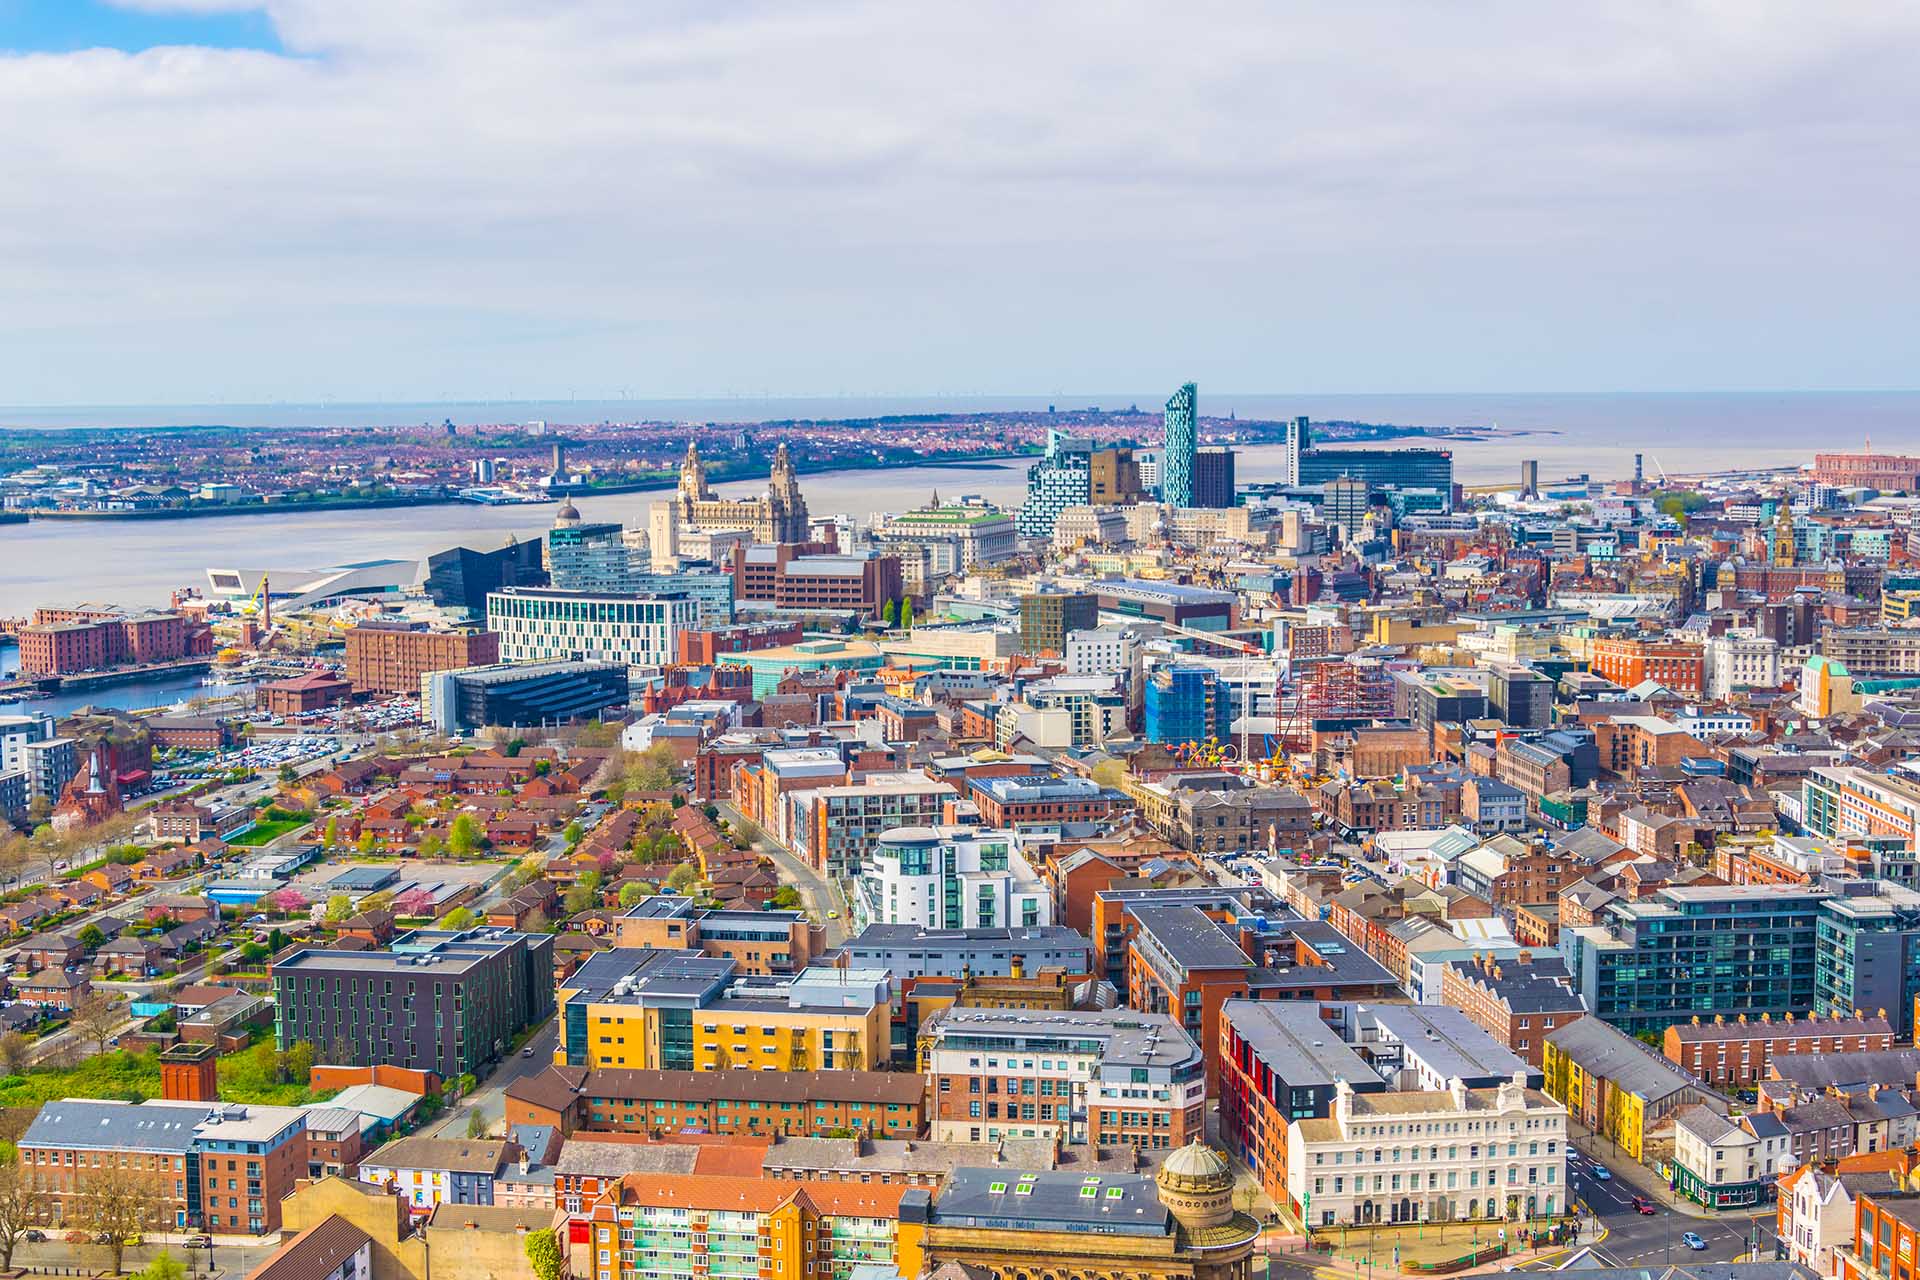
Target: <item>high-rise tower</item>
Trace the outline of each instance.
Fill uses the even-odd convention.
[[[1161,473],[1161,498],[1164,503],[1177,507],[1191,507],[1193,503],[1193,482],[1197,444],[1197,386],[1187,382],[1167,401],[1164,418],[1165,436]]]

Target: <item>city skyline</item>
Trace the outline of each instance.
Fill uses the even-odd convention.
[[[391,6],[286,0],[14,0],[0,9],[0,97],[36,129],[10,131],[0,157],[17,179],[4,220],[10,259],[1,379],[16,404],[60,404],[834,395],[1050,394],[1069,386],[1298,387],[1302,392],[1852,388],[1910,385],[1900,322],[1914,252],[1899,216],[1906,177],[1881,161],[1912,138],[1914,21],[1880,7],[1560,11],[1490,3],[1443,15],[1415,5],[1326,14],[1224,4],[1201,13],[975,6],[910,14],[864,2],[807,11],[648,9],[606,3]]]

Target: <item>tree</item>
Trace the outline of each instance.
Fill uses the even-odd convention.
[[[566,848],[570,851],[578,847],[584,837],[584,829],[578,821],[572,821],[567,824],[563,832]]]
[[[671,789],[678,774],[678,760],[670,743],[660,742],[642,752],[628,754],[625,778],[629,789],[646,792],[658,792]]]
[[[477,823],[471,814],[461,813],[454,818],[449,831],[447,846],[449,851],[454,857],[463,858],[473,856],[480,847],[481,833]]]
[[[526,924],[526,932],[533,934],[542,934],[551,933],[555,927],[544,911],[536,910],[528,916]]]
[[[895,603],[891,598],[884,602],[880,611],[881,617],[888,627],[892,627],[896,624],[898,615]]]
[[[354,906],[352,898],[345,894],[335,894],[328,899],[325,911],[325,919],[328,924],[342,924],[354,915]]]
[[[627,881],[621,885],[618,896],[618,902],[621,908],[631,908],[648,895],[638,881]]]
[[[298,772],[291,763],[281,765],[278,771],[278,780],[283,783],[292,783],[298,780]]]
[[[678,893],[686,894],[698,881],[698,874],[692,862],[684,862],[675,866],[666,883],[668,888]]]
[[[903,598],[900,603],[899,616],[899,625],[901,629],[912,629],[914,611],[911,599]]]
[[[128,1017],[123,999],[101,992],[92,992],[76,1001],[70,1024],[78,1040],[94,1044],[96,1053],[105,1053],[109,1042]]]
[[[187,1274],[185,1266],[169,1252],[163,1249],[139,1274],[139,1280],[185,1280]]]
[[[1116,757],[1103,760],[1096,764],[1091,772],[1091,779],[1103,787],[1117,789],[1128,775],[1126,762]]]
[[[129,1241],[143,1234],[157,1218],[163,1206],[154,1181],[133,1170],[110,1165],[91,1172],[80,1205],[80,1219],[101,1244],[111,1261],[112,1274],[122,1274],[125,1249]]]
[[[22,1073],[30,1063],[32,1042],[22,1031],[10,1030],[0,1034],[0,1075],[13,1075]]]
[[[94,952],[107,941],[105,934],[96,924],[89,923],[79,932],[77,939],[85,952],[90,953]]]
[[[339,842],[339,823],[337,815],[328,817],[323,829],[322,840],[323,847],[330,851],[336,848]]]
[[[489,1125],[480,1107],[469,1107],[466,1128],[466,1137],[473,1139],[483,1138],[488,1134]]]
[[[528,1232],[523,1243],[523,1249],[536,1280],[558,1280],[562,1270],[562,1257],[555,1233],[550,1227]]]
[[[24,1172],[16,1158],[0,1164],[0,1270],[11,1269],[14,1251],[24,1234],[42,1220],[50,1206],[48,1194],[35,1185],[33,1176]]]
[[[316,1046],[309,1041],[301,1040],[291,1045],[285,1056],[285,1069],[288,1077],[293,1083],[306,1084],[309,1080],[318,1056]]]
[[[445,841],[437,833],[429,832],[419,842],[418,850],[420,857],[429,859],[441,857],[446,853]]]
[[[450,930],[462,930],[472,928],[478,919],[474,911],[462,905],[447,913],[439,922],[439,927]]]
[[[562,905],[567,915],[571,916],[590,910],[598,904],[596,891],[583,879],[568,889],[563,898]]]
[[[778,909],[793,909],[799,907],[801,903],[801,897],[796,887],[789,885],[781,885],[774,891],[769,900],[769,906]]]
[[[375,847],[375,840],[373,834],[370,830],[365,830],[360,833],[355,845],[357,853],[363,856],[373,854]]]

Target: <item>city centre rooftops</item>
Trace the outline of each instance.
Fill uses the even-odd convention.
[[[1050,1172],[1019,1172],[1002,1168],[961,1168],[953,1171],[932,1207],[929,1222],[939,1225],[1165,1237],[1172,1233],[1171,1214],[1161,1202],[1152,1176],[1127,1173],[1089,1174]]]
[[[353,951],[303,947],[273,965],[276,976],[298,969],[323,967],[332,972],[351,970],[371,974],[408,974],[447,975],[463,973],[529,936],[505,928],[482,928],[459,931],[420,929],[395,937],[388,951]]]
[[[1100,1052],[1103,1066],[1169,1070],[1200,1064],[1200,1051],[1182,1029],[1167,1016],[1122,1009],[1075,1011],[1039,1010],[1022,1012],[950,1007],[939,1012],[923,1026],[923,1034],[933,1034],[937,1048],[944,1039],[963,1041],[978,1039],[1019,1042],[1044,1042],[1064,1051]]]

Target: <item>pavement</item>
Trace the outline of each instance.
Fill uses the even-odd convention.
[[[215,1235],[212,1250],[182,1248],[186,1236],[149,1236],[141,1246],[129,1247],[125,1252],[122,1267],[129,1274],[142,1269],[161,1252],[168,1252],[187,1267],[189,1277],[214,1272],[241,1277],[252,1272],[281,1246],[278,1232],[262,1238]],[[42,1244],[20,1243],[16,1248],[13,1261],[15,1268],[75,1272],[85,1276],[108,1271],[110,1259],[98,1245],[73,1246],[56,1237]]]
[[[532,1049],[532,1057],[517,1052],[503,1060],[469,1097],[453,1108],[432,1130],[432,1137],[457,1138],[466,1136],[469,1112],[477,1109],[487,1121],[489,1134],[504,1135],[505,1091],[512,1082],[541,1073],[552,1064],[558,1041],[558,1016],[543,1025],[526,1043],[525,1048]]]
[[[744,817],[729,802],[717,802],[717,809],[733,830],[748,839],[755,852],[772,861],[782,882],[796,887],[810,915],[825,926],[825,941],[828,948],[838,947],[846,941],[848,924],[844,901],[830,883],[811,867],[797,859]]]

